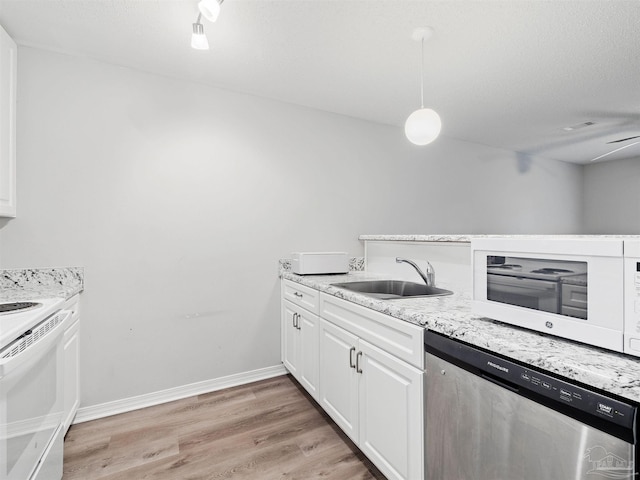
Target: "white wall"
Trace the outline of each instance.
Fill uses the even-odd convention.
[[[640,234],[640,158],[612,161],[606,161],[585,166],[584,173],[584,181],[585,229],[586,233],[601,234]]]
[[[581,168],[555,162],[523,159],[512,153],[442,138],[428,148],[415,147],[407,143],[400,128],[384,126],[74,57],[23,47],[19,51],[18,132],[18,218],[1,224],[1,268],[85,266],[86,289],[83,295],[82,406],[88,406],[279,364],[279,290],[277,260],[296,250],[343,250],[362,256],[359,233],[573,233],[581,231]]]

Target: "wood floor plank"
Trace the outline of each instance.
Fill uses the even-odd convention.
[[[64,480],[196,480],[233,479],[238,480],[303,479],[344,480],[348,479],[379,480],[385,479],[296,382],[288,375],[270,379],[98,420],[72,426],[65,440]]]

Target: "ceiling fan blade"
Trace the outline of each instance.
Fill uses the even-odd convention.
[[[610,144],[623,142],[629,140],[635,139],[636,138],[640,138],[640,135],[636,135],[638,136],[634,136],[626,138],[620,139],[613,141],[607,142],[607,144]]]
[[[609,152],[599,156],[592,159],[591,158],[591,162],[601,159],[612,154],[629,147],[640,144],[640,140],[627,145],[620,147]],[[640,136],[638,137],[634,137],[636,138],[640,138]]]

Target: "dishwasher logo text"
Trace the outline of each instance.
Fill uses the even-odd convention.
[[[487,364],[488,365],[498,370],[502,371],[506,373],[509,373],[509,369],[503,366],[497,364],[490,361],[488,361]]]
[[[602,403],[598,403],[597,406],[597,411],[603,414],[610,416],[612,416],[613,408],[610,406]]]
[[[589,463],[590,467],[586,474],[598,475],[606,478],[617,479],[625,479],[632,478],[634,473],[634,462],[628,459],[625,459],[613,453],[607,451],[604,447],[597,445],[586,450],[584,457],[585,461]]]

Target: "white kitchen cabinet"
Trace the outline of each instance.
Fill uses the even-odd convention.
[[[424,328],[341,299],[288,280],[282,280],[282,359],[287,369],[388,479],[418,480],[424,477]]]
[[[390,479],[421,479],[423,474],[423,372],[327,320],[320,318],[320,405],[374,464]]]
[[[361,371],[359,381],[359,446],[363,453],[390,479],[422,479],[424,472],[424,413],[423,392],[424,372],[361,340],[359,346],[361,357],[358,362]]]
[[[317,292],[302,286],[284,280],[283,284],[282,317],[282,361],[287,369],[317,402],[318,398],[318,363],[319,359],[318,344],[319,320],[317,313],[319,307]]]
[[[17,70],[17,48],[16,44],[2,27],[0,27],[0,217],[16,217],[16,92]]]
[[[320,405],[377,467],[390,479],[422,479],[424,472],[424,391],[424,370],[409,363],[423,364],[424,353],[422,328],[323,293],[320,304]]]
[[[80,401],[80,360],[79,356],[80,340],[80,309],[79,296],[77,295],[67,301],[63,308],[72,311],[72,315],[65,327],[64,336],[64,373],[63,406],[64,408],[63,427],[65,434],[69,428],[78,410]]]
[[[338,425],[354,442],[358,443],[359,436],[358,421],[358,386],[359,376],[355,369],[356,355],[358,351],[358,337],[339,327],[321,318],[320,325],[320,364],[319,373],[321,389],[319,402],[322,407]]]

